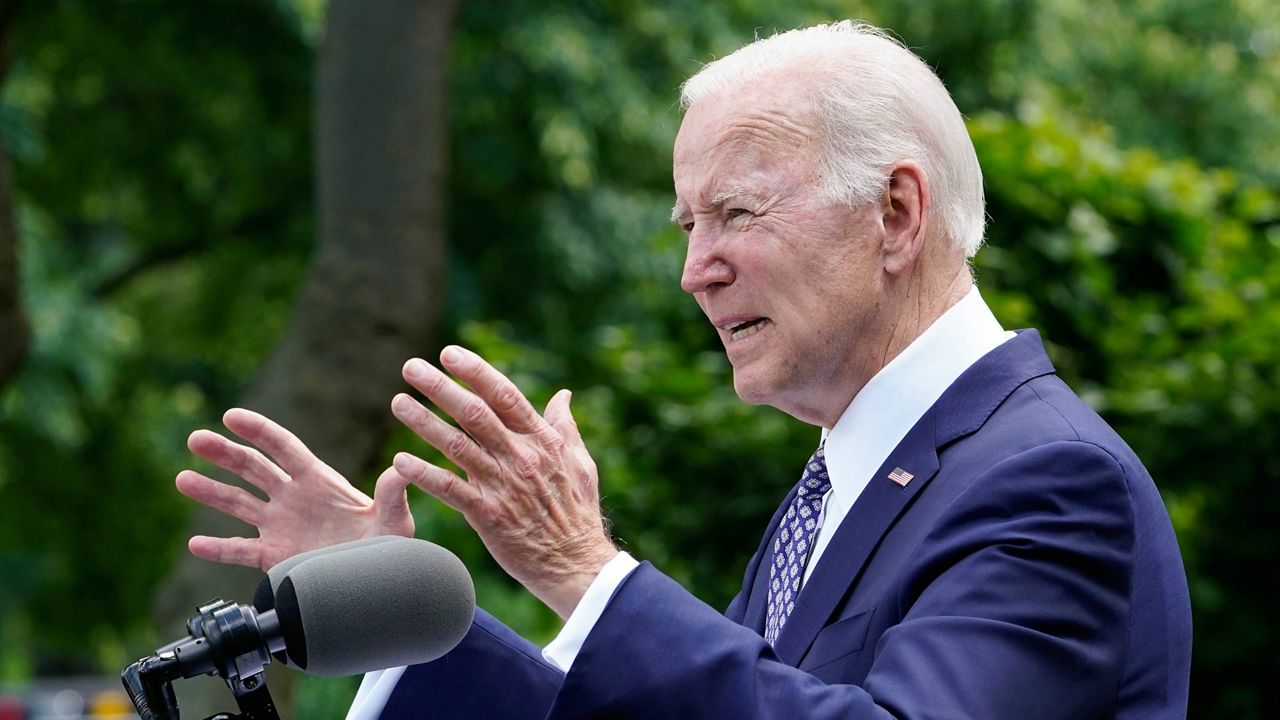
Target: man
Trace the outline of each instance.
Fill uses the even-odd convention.
[[[403,493],[410,482],[462,512],[503,568],[568,622],[560,636],[541,653],[482,612],[464,643],[440,661],[367,677],[352,717],[1097,718],[1165,718],[1185,716],[1190,637],[1189,601],[1172,528],[1150,477],[1127,446],[1056,377],[1035,332],[1005,333],[973,287],[967,262],[981,243],[984,213],[980,170],[960,114],[925,63],[872,27],[842,23],[774,35],[707,66],[684,86],[686,113],[674,148],[675,220],[689,236],[682,288],[694,296],[724,342],[741,399],[773,406],[823,429],[821,443],[773,518],[745,574],[743,590],[721,617],[654,569],[615,549],[600,518],[596,471],[560,391],[540,416],[506,378],[468,350],[445,348],[441,369],[415,358],[405,365],[405,379],[462,426],[448,425],[405,394],[392,400],[394,415],[465,470],[465,479],[404,452],[379,479],[372,501],[357,492],[280,427],[246,410],[229,411],[226,426],[276,460],[202,430],[192,435],[191,449],[265,490],[271,503],[187,471],[177,477],[180,491],[257,526],[259,539],[194,537],[189,548],[202,558],[267,567],[294,552],[363,535],[413,532]]]

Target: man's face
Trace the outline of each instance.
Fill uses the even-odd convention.
[[[820,178],[812,160],[818,141],[804,95],[785,83],[752,83],[753,91],[731,89],[698,101],[687,111],[675,144],[674,177],[677,200],[674,217],[689,237],[682,282],[715,326],[734,369],[735,390],[745,402],[771,405],[808,422],[830,426],[871,374],[863,369],[878,367],[874,359],[880,304],[881,274],[878,239],[884,231],[876,206],[856,209],[828,204],[819,198]]]

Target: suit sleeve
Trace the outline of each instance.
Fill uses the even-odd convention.
[[[1133,538],[1132,508],[1123,470],[1106,450],[1084,442],[1059,442],[1027,450],[997,464],[978,477],[948,505],[903,569],[896,587],[901,621],[881,634],[870,671],[862,685],[830,683],[781,662],[759,635],[722,617],[647,564],[641,566],[619,590],[584,645],[551,710],[550,718],[602,717],[689,718],[968,720],[1076,719],[1102,715],[1114,703],[1125,648]]]
[[[380,716],[381,720],[437,720],[487,718],[543,720],[561,684],[563,673],[544,661],[540,649],[482,610],[477,609],[471,629],[460,644],[448,654],[433,662],[409,666],[401,677]]]

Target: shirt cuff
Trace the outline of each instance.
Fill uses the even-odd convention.
[[[347,714],[346,720],[378,720],[398,682],[407,668],[403,666],[385,670],[375,671],[366,674]]]
[[[593,581],[556,638],[543,649],[542,653],[545,660],[567,674],[586,639],[607,606],[617,588],[639,564],[634,558],[624,551],[621,551],[606,563]]]

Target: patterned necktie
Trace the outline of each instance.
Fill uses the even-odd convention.
[[[815,534],[824,495],[831,487],[825,462],[823,446],[820,445],[809,461],[798,485],[794,499],[780,524],[773,548],[773,560],[770,567],[766,622],[764,636],[769,645],[774,645],[783,626],[794,609],[812,542]]]

